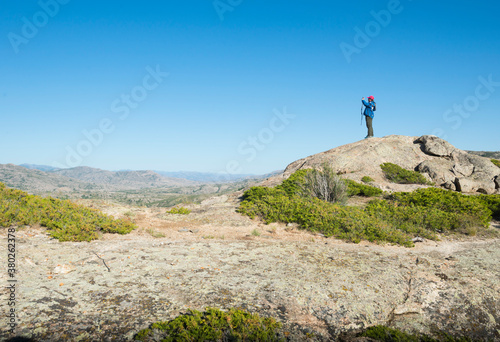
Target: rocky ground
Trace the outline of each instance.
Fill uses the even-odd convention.
[[[240,307],[262,314],[276,317],[283,322],[291,340],[303,341],[306,333],[313,333],[312,341],[331,341],[342,332],[364,328],[371,325],[382,324],[410,331],[430,332],[435,329],[466,335],[476,339],[500,341],[500,266],[500,240],[483,240],[479,238],[464,240],[426,241],[411,248],[367,243],[351,244],[300,231],[293,227],[277,224],[267,226],[235,213],[236,197],[222,197],[191,206],[192,213],[186,216],[166,214],[164,209],[131,208],[104,203],[86,203],[118,217],[126,215],[138,223],[139,229],[126,236],[106,235],[100,240],[89,243],[62,243],[48,237],[41,227],[20,228],[16,233],[17,263],[16,305],[17,321],[16,335],[41,341],[130,341],[136,332],[159,320],[171,319],[191,308],[202,310],[207,307],[227,308]],[[0,340],[8,339],[6,318],[9,307],[3,295],[0,306]],[[1,229],[0,255],[7,256],[7,229]],[[1,295],[8,294],[6,274],[3,270]]]

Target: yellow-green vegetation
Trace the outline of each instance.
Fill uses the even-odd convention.
[[[166,235],[153,229],[154,228],[151,228],[146,231],[153,237],[156,238],[162,238],[166,236]]]
[[[491,218],[500,216],[500,195],[465,196],[459,193],[437,188],[421,189],[411,193],[395,193],[383,199],[373,199],[363,208],[342,205],[321,200],[302,191],[302,182],[306,171],[300,170],[292,175],[280,185],[273,188],[263,187],[253,187],[245,192],[238,211],[253,218],[260,217],[267,223],[278,222],[288,223],[293,222],[298,223],[301,228],[357,243],[362,240],[388,242],[410,247],[413,246],[412,238],[418,236],[434,240],[438,240],[438,233],[474,234],[477,228],[488,228]]]
[[[476,198],[490,210],[492,214],[492,217],[497,220],[500,220],[500,195],[486,195],[482,194],[482,195],[475,196],[474,198]]]
[[[417,184],[432,185],[432,183],[428,182],[426,178],[421,174],[415,171],[406,170],[398,165],[391,163],[385,163],[380,165],[380,166],[386,177],[390,181],[395,183],[404,184]]]
[[[78,205],[70,201],[55,199],[50,197],[46,198],[28,194],[22,191],[8,188],[2,183],[0,183],[0,226],[7,227],[14,225],[30,225],[39,224],[48,228],[50,235],[60,241],[89,241],[98,239],[98,232],[127,234],[137,227],[134,224],[125,220],[117,220],[97,210]]]
[[[491,162],[495,165],[500,168],[500,160],[496,159],[491,159]]]
[[[383,326],[374,326],[369,328],[363,332],[358,335],[361,337],[368,337],[376,341],[387,342],[456,342],[472,342],[471,338],[463,337],[454,337],[444,332],[440,332],[436,334],[440,337],[437,339],[433,338],[426,335],[420,334],[411,334],[395,329],[390,328]]]
[[[152,324],[150,328],[142,330],[135,336],[135,340],[144,342],[157,341],[167,342],[182,341],[188,342],[203,341],[211,342],[228,341],[248,342],[259,341],[286,341],[278,337],[282,325],[273,318],[262,318],[257,314],[252,314],[244,310],[232,309],[226,312],[213,308],[207,308],[203,313],[195,310],[189,310],[187,314],[184,314],[170,321],[158,322]]]
[[[348,188],[348,192],[349,196],[357,196],[372,197],[381,195],[383,192],[381,189],[371,186],[364,184],[358,183],[352,180],[344,180],[347,182]]]
[[[187,313],[181,315],[170,321],[160,321],[152,324],[149,328],[139,331],[134,337],[135,341],[150,342],[156,341],[169,342],[175,342],[179,341],[186,342],[221,342],[225,341],[242,342],[252,342],[256,341],[277,342],[286,341],[289,334],[283,330],[283,325],[272,318],[262,318],[257,314],[252,314],[247,311],[233,308],[226,312],[213,308],[208,308],[203,312],[189,309]],[[445,331],[434,331],[435,338],[424,334],[411,334],[400,330],[379,325],[370,327],[363,331],[348,335],[350,340],[355,337],[368,337],[371,341],[388,342],[475,342],[467,337],[455,337]],[[313,333],[307,333],[305,339],[313,337]]]
[[[363,176],[361,180],[364,183],[370,183],[374,181],[371,177],[367,176]]]
[[[182,207],[175,207],[165,213],[175,214],[186,215],[187,215],[191,213],[191,210],[190,210],[186,208],[181,206]]]
[[[298,170],[289,176],[290,177],[275,188],[279,189],[285,192],[289,196],[301,193],[305,182],[304,178],[305,178],[306,174],[310,172],[310,169],[302,169]]]
[[[469,196],[456,192],[438,188],[429,188],[425,189],[421,189],[411,192],[407,192],[393,193],[387,197],[399,207],[418,207],[425,210],[427,215],[430,215],[431,209],[463,216],[476,220],[478,224],[487,227],[491,220],[493,215],[498,216],[500,209],[500,195],[489,195]]]
[[[251,234],[254,236],[258,236],[257,237],[261,235],[261,234],[257,229],[253,229],[255,230],[252,230]]]
[[[130,218],[130,217],[134,217],[135,215],[136,214],[131,211],[128,211],[124,213],[124,216],[126,216]]]

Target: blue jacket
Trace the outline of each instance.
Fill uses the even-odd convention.
[[[362,100],[362,102],[365,107],[364,114],[365,116],[369,116],[370,118],[374,118],[373,106],[375,105],[375,102],[368,103],[370,102],[363,100]]]

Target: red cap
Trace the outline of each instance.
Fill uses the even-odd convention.
[[[374,96],[369,96],[368,99],[374,100]]]

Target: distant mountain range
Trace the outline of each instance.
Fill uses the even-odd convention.
[[[500,160],[500,151],[468,151],[466,152],[470,153],[484,157]]]
[[[268,174],[259,176],[247,175],[230,175],[213,173],[187,172],[137,171],[109,171],[85,166],[66,169],[60,169],[45,165],[27,164],[16,165],[10,164],[0,164],[0,181],[11,187],[27,191],[31,193],[48,193],[61,192],[65,193],[79,191],[111,191],[134,190],[153,188],[181,187],[194,186],[204,183],[230,183],[240,181],[265,178],[282,172],[278,171]]]
[[[182,171],[174,172],[158,171],[154,171],[162,176],[171,177],[185,179],[202,183],[223,183],[234,182],[251,179],[260,179],[267,178],[278,173],[282,173],[282,170],[276,171],[263,175],[241,174],[217,173],[206,173],[202,172]]]
[[[195,182],[184,179],[163,176],[153,171],[108,171],[95,168],[86,167],[82,166],[69,169],[58,169],[48,172],[51,174],[59,175],[88,183],[112,186],[127,187],[131,189],[137,189],[151,187],[186,186],[196,184]]]
[[[149,171],[120,170],[115,172],[122,174],[128,172],[153,172],[159,175],[169,178],[174,178],[186,180],[203,183],[222,183],[240,181],[250,179],[260,179],[269,177],[283,171],[281,170],[262,175],[242,174],[216,173],[203,172],[183,171],[172,172],[166,171],[157,171],[159,170]],[[113,171],[108,171],[87,167],[79,167],[71,169],[60,169],[46,165],[28,164],[20,164],[19,166],[25,167],[25,168],[38,170],[46,172],[53,172],[65,175],[69,177],[81,180],[94,182],[95,176],[99,179],[110,177]],[[99,173],[101,174],[99,176],[95,175]]]
[[[11,164],[0,164],[0,181],[11,187],[27,191],[31,193],[56,192],[91,191],[107,191],[134,190],[148,188],[159,188],[179,186],[190,186],[200,184],[189,180],[162,176],[152,171],[120,171],[116,172],[87,167],[77,167],[69,169],[57,169],[42,165],[35,165],[19,166]]]
[[[0,164],[0,181],[10,187],[27,191],[31,193],[40,193],[60,191],[65,192],[87,190],[98,190],[98,187],[91,184],[85,184],[77,180],[59,175],[47,173],[36,169],[30,169],[20,166],[12,164]]]
[[[24,168],[38,170],[46,172],[54,171],[58,169],[54,167],[45,165],[29,164],[21,164],[18,166],[26,167]]]

